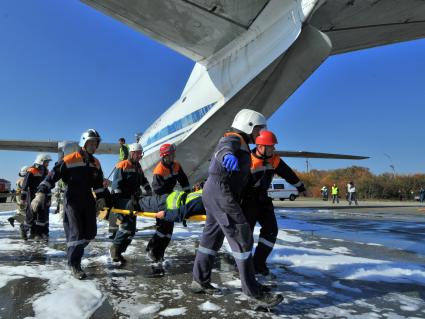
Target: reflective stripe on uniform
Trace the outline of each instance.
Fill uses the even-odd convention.
[[[45,181],[44,181],[39,184],[41,185],[45,185],[49,188],[52,188],[51,184],[49,182]]]
[[[116,189],[112,191],[115,193],[122,193],[121,189]]]
[[[247,260],[251,255],[251,251],[247,252],[232,252],[233,255],[235,259],[242,260]]]
[[[166,204],[166,208],[169,209],[175,209],[180,207],[182,203],[181,202],[182,196],[186,193],[182,191],[173,191],[168,197],[167,195]]]
[[[67,169],[68,168],[81,167],[83,167],[87,165],[83,162],[75,162],[77,163],[72,163],[66,164]]]
[[[125,234],[131,234],[132,232],[123,228],[120,226],[119,231],[120,232],[124,233]]]
[[[164,234],[158,231],[156,231],[155,234],[160,237],[162,238],[166,237],[171,239],[172,237],[172,235],[168,234]]]
[[[67,247],[69,247],[81,245],[85,244],[90,242],[90,240],[83,239],[81,240],[75,241],[71,241],[67,243]]]
[[[213,256],[215,256],[217,253],[218,252],[211,249],[201,246],[199,246],[198,249],[199,252]]]
[[[36,221],[35,224],[39,226],[45,226],[49,223],[45,222],[42,222]]]
[[[267,240],[261,237],[259,237],[258,243],[261,243],[267,246],[272,248],[274,247],[274,243]]]
[[[299,187],[303,184],[302,181],[300,181],[295,184],[292,185],[295,187]]]
[[[102,188],[95,189],[94,192],[96,193],[100,193],[106,190],[105,189],[105,188],[102,187]]]
[[[199,191],[192,192],[187,195],[186,199],[185,204],[187,204],[191,201],[202,196],[202,190],[197,190]]]
[[[267,164],[267,165],[262,166],[252,169],[251,168],[251,173],[253,174],[261,171],[272,170],[274,170],[273,166],[271,164]]]

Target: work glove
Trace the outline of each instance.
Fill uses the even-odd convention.
[[[103,198],[101,198],[96,200],[96,210],[99,211],[103,210],[106,206],[106,200]]]
[[[232,154],[226,154],[223,159],[222,166],[229,172],[238,171],[239,169],[238,161],[237,157]]]
[[[37,192],[35,197],[31,202],[31,210],[34,212],[39,211],[37,210],[42,209],[44,208],[46,195],[45,194],[41,192]]]

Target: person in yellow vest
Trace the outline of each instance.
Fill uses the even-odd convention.
[[[339,203],[339,189],[337,185],[335,184],[333,184],[331,190],[332,198],[332,202],[334,205],[335,201],[338,203]]]
[[[150,196],[144,196],[138,200],[138,211],[149,212],[156,212],[156,218],[171,222],[182,222],[183,220],[195,215],[206,215],[205,209],[202,200],[202,189],[194,192],[189,193],[182,191],[174,191],[169,194],[160,195],[154,194]],[[117,208],[133,210],[133,205],[130,200],[124,202],[122,201],[114,206]]]
[[[129,147],[126,143],[125,139],[122,137],[120,138],[119,139],[120,148],[119,153],[119,159],[120,161],[125,160],[127,160],[129,155]]]

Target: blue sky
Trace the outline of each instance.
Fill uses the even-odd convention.
[[[52,0],[20,2],[13,0],[3,0],[0,10],[0,139],[66,140],[78,140],[81,132],[89,128],[96,128],[106,142],[115,142],[121,135],[132,142],[134,133],[144,130],[179,97],[193,66],[194,62],[118,22],[77,1],[56,1]],[[421,125],[425,116],[425,39],[330,57],[269,120],[269,126],[278,136],[280,149],[347,153],[367,155],[373,158],[364,162],[310,159],[310,168],[328,169],[358,165],[369,167],[375,174],[389,171],[391,162],[383,153],[390,154],[397,173],[418,173],[424,170],[425,149],[421,146],[423,138]],[[0,177],[15,181],[20,166],[32,163],[37,153],[0,151]],[[99,156],[107,176],[117,159],[113,156]],[[305,170],[305,159],[288,159],[287,163],[299,170]]]

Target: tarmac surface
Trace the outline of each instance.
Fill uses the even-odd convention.
[[[153,220],[138,220],[138,233],[125,255],[128,261],[124,266],[111,263],[108,250],[110,245],[106,223],[98,222],[98,236],[87,248],[83,263],[89,278],[83,281],[74,280],[66,268],[66,245],[62,226],[57,214],[51,214],[49,243],[21,241],[17,230],[6,221],[16,207],[13,203],[0,204],[0,318],[161,318],[177,316],[190,318],[425,318],[425,213],[416,202],[360,202],[358,206],[348,206],[345,201],[338,204],[301,198],[294,201],[274,202],[280,231],[275,248],[268,261],[272,274],[266,277],[258,276],[260,281],[285,297],[284,302],[270,312],[253,311],[248,300],[240,291],[240,283],[228,246],[224,245],[216,260],[212,281],[224,289],[224,296],[193,295],[189,290],[194,256],[202,230],[202,223],[189,223],[187,229],[176,223],[172,242],[167,250],[162,274],[154,275],[150,263],[145,255],[146,244],[153,232]],[[254,236],[258,238],[258,228]]]

